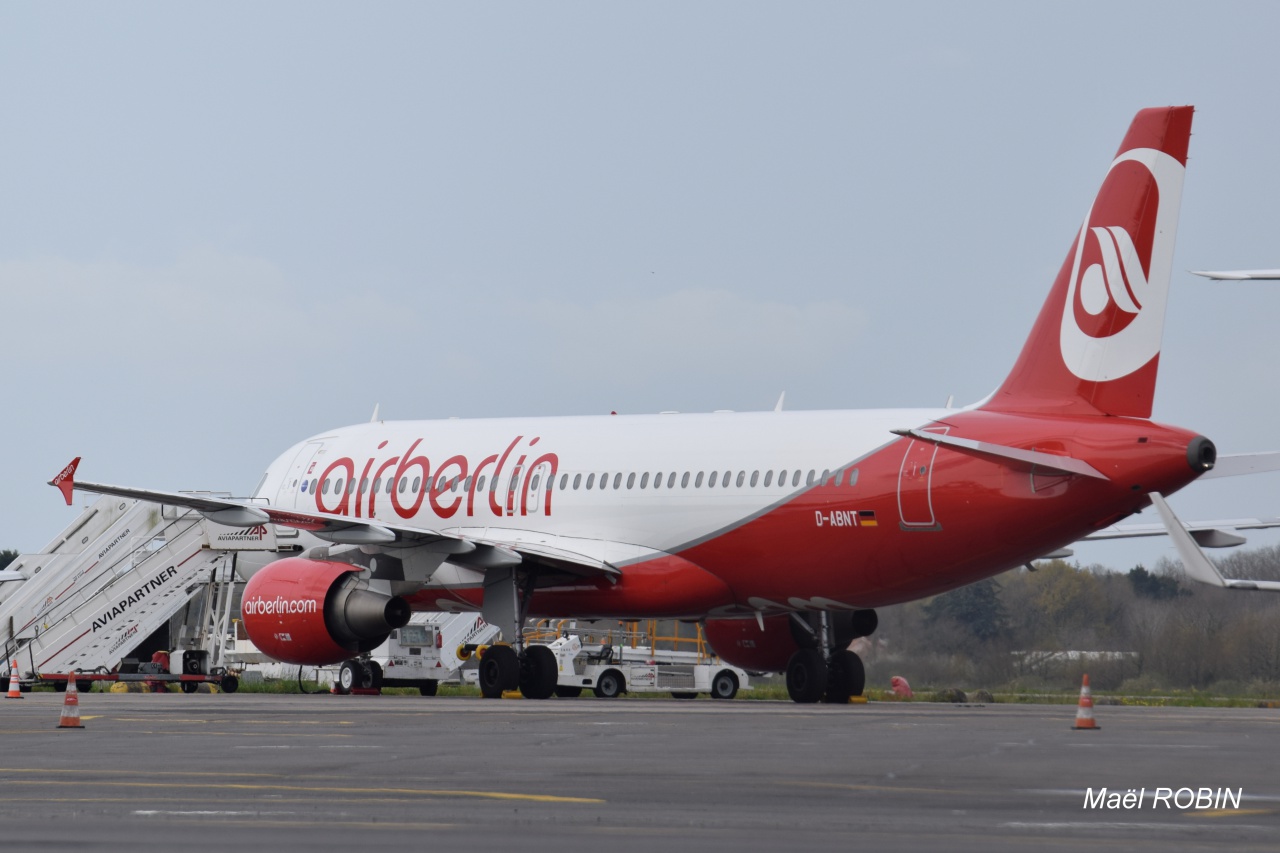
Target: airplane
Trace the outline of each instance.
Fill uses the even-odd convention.
[[[297,528],[318,540],[306,553],[277,560],[255,571],[243,591],[242,620],[252,642],[277,661],[321,665],[338,663],[376,647],[415,610],[478,610],[512,642],[485,649],[480,661],[480,690],[488,698],[516,688],[534,699],[552,695],[557,669],[549,649],[523,642],[528,616],[701,620],[712,648],[726,661],[751,671],[783,671],[794,702],[846,702],[866,687],[862,661],[846,646],[877,628],[876,608],[931,596],[1009,570],[1111,526],[1155,503],[1169,527],[1197,547],[1162,500],[1215,468],[1217,449],[1206,436],[1150,420],[1193,111],[1192,106],[1144,109],[1133,119],[1010,374],[987,399],[966,408],[631,415],[396,422],[377,420],[324,432],[291,446],[269,466],[252,498],[240,500],[76,481],[78,457],[51,481],[70,504],[73,489],[186,507],[218,523],[246,527],[270,523]]]

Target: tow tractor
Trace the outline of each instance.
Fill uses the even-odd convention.
[[[530,634],[535,641],[547,646],[556,657],[559,672],[555,695],[564,698],[578,697],[588,687],[599,698],[614,698],[624,693],[670,693],[675,699],[695,699],[701,692],[721,700],[733,699],[740,689],[750,689],[746,671],[722,662],[707,648],[699,625],[696,637],[659,636],[655,619],[642,632],[636,622],[624,623],[618,636],[610,632],[597,644],[595,637],[588,635],[585,646],[581,634],[563,621],[552,635],[544,625]],[[693,650],[679,650],[680,644],[693,644]],[[659,644],[676,648],[659,648]]]

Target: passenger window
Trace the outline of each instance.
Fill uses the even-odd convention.
[[[573,482],[573,489],[578,490],[581,484],[582,476],[581,474],[575,474]]]
[[[823,484],[830,484],[830,477],[831,473],[829,469],[824,469],[821,480]]]
[[[736,482],[737,487],[741,488],[743,486],[745,478],[745,471],[739,471]]]
[[[806,485],[809,486],[813,486],[815,482],[816,478],[816,473],[814,469],[810,469],[807,476]]]
[[[633,489],[635,484],[636,476],[634,472],[629,473],[627,481],[627,489],[629,490]]]
[[[681,488],[688,488],[690,479],[690,472],[685,472],[681,479]]]
[[[366,494],[369,482],[368,478],[363,478],[360,483],[359,490],[361,495]]]
[[[667,488],[674,488],[677,474],[675,472],[671,472],[668,477]]]
[[[614,490],[620,489],[622,476],[621,472],[615,474],[613,485]]]
[[[382,483],[381,477],[374,479],[373,484],[371,490],[372,493],[376,493],[380,491]]]
[[[704,472],[699,471],[695,478],[695,488],[701,488],[703,483],[704,477]]]
[[[751,475],[750,482],[750,486],[754,488],[758,485],[759,477],[759,471],[753,471]]]
[[[412,483],[411,487],[411,491],[415,494],[419,492],[422,481],[422,477],[415,477]]]
[[[342,493],[344,480],[341,478],[335,479],[334,490],[334,494],[336,495]]]
[[[854,468],[849,471],[848,484],[849,487],[852,487],[856,485],[858,478],[858,469]]]
[[[661,488],[662,484],[662,473],[658,473],[654,475],[654,489]]]
[[[792,484],[793,487],[799,487],[800,481],[802,474],[801,470],[798,469],[793,473]]]
[[[769,488],[772,483],[773,474],[772,470],[766,470],[763,484],[765,488]]]
[[[321,494],[326,495],[329,493],[330,481],[327,477],[323,482],[321,490]]]
[[[590,490],[593,488],[595,479],[595,474],[591,473],[587,478],[585,489]]]
[[[532,491],[537,491],[540,480],[540,475],[535,474],[532,478],[529,489]]]
[[[716,485],[718,476],[718,472],[712,471],[709,476],[708,483],[708,488],[714,488]]]
[[[648,487],[649,476],[648,472],[644,472],[641,477],[640,482],[640,489],[647,489]]]
[[[401,477],[399,481],[398,489],[399,493],[404,494],[406,491],[409,481],[407,477]]]
[[[568,480],[568,474],[562,474],[560,482],[560,490],[563,491],[567,490]]]

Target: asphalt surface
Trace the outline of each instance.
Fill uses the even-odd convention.
[[[962,706],[882,703],[837,707],[740,700],[502,700],[349,696],[88,694],[81,697],[82,730],[57,730],[62,696],[35,692],[18,701],[0,698],[0,848],[7,850],[279,850],[420,849],[619,850],[870,849],[874,850],[1179,849],[1276,850],[1280,845],[1280,710],[1098,707],[1099,732],[1073,732],[1074,708],[1066,706]],[[1244,789],[1240,808],[1150,808],[1156,787]],[[1141,809],[1084,808],[1085,788],[1148,789]]]

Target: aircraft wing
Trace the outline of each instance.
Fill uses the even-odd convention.
[[[1162,519],[1180,557],[1185,571],[1189,577],[1196,581],[1207,585],[1230,589],[1280,592],[1280,582],[1274,581],[1224,578],[1218,569],[1205,554],[1188,530],[1178,519],[1161,495],[1153,492],[1149,496]]]
[[[304,530],[323,540],[335,543],[378,547],[387,549],[420,548],[453,556],[470,555],[478,549],[486,552],[505,551],[511,558],[500,562],[526,562],[580,576],[602,575],[613,579],[620,574],[617,568],[599,559],[542,543],[508,542],[498,539],[475,540],[455,533],[429,530],[372,519],[362,519],[323,513],[281,509],[237,499],[223,498],[202,493],[178,493],[74,480],[74,475],[80,461],[79,456],[48,483],[60,489],[69,505],[73,489],[191,509],[217,524],[245,527],[269,523]]]
[[[1245,543],[1245,538],[1226,532],[1230,530],[1256,530],[1280,527],[1280,517],[1265,518],[1245,518],[1189,522],[1183,526],[1200,547],[1216,548],[1233,547]],[[1084,537],[1082,541],[1106,540],[1128,538],[1136,538],[1168,535],[1168,528],[1162,523],[1145,524],[1116,524]]]
[[[1245,280],[1280,280],[1280,268],[1270,270],[1247,270],[1225,271],[1192,271],[1192,274],[1216,280],[1240,281]]]

